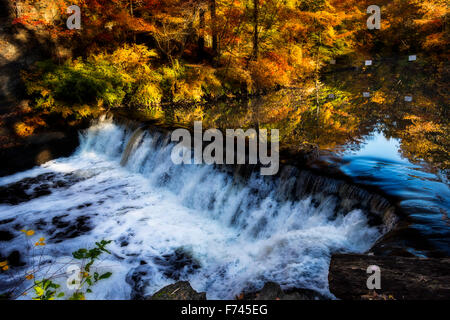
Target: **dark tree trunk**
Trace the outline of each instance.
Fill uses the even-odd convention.
[[[334,254],[331,259],[328,279],[330,291],[338,298],[343,299],[390,299],[404,300],[429,299],[433,300],[442,299],[450,299],[450,259],[439,259],[391,256],[381,256],[350,254]],[[380,269],[381,289],[375,289],[376,295],[374,295],[374,290],[367,289],[367,280],[373,273],[367,273],[367,268],[372,265],[378,266]]]
[[[205,10],[203,9],[201,9],[199,15],[199,20],[200,34],[198,40],[198,54],[200,59],[203,59],[204,57],[205,40],[204,36],[205,20]]]
[[[210,15],[211,19],[212,39],[212,49],[214,53],[214,55],[218,55],[218,39],[216,21],[216,1],[214,0],[210,0]]]
[[[133,19],[134,16],[133,1],[131,0],[130,1],[130,14]],[[136,42],[136,35],[135,31],[132,31],[133,41],[135,44]]]
[[[258,22],[259,18],[259,0],[253,0],[253,21],[254,25],[253,44],[253,48],[252,59],[254,60],[258,60],[259,50],[259,30],[258,32],[259,24]]]

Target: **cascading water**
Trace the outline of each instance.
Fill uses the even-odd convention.
[[[0,189],[13,191],[0,204],[0,229],[10,231],[14,238],[7,242],[0,242],[0,256],[5,257],[15,251],[21,252],[24,268],[32,264],[31,257],[28,261],[24,252],[24,239],[19,229],[35,229],[37,236],[46,237],[45,260],[56,266],[70,259],[71,252],[102,239],[114,240],[109,247],[112,253],[100,265],[113,273],[112,277],[95,286],[87,298],[108,299],[128,299],[147,295],[176,280],[188,280],[197,291],[206,291],[209,299],[233,298],[244,290],[258,290],[267,281],[275,281],[286,287],[310,288],[328,295],[327,273],[331,253],[339,251],[362,252],[367,251],[383,232],[381,226],[370,223],[370,214],[363,208],[357,209],[350,199],[341,199],[344,191],[365,200],[376,211],[385,211],[388,205],[384,200],[375,198],[330,179],[312,180],[312,176],[302,172],[281,172],[279,178],[263,178],[255,172],[245,179],[240,179],[229,172],[207,165],[176,165],[171,162],[170,154],[173,146],[168,135],[139,129],[134,131],[124,126],[116,124],[111,119],[101,121],[81,135],[80,147],[73,156],[51,161],[40,167],[0,179]],[[0,275],[0,292],[11,286],[11,279]]]

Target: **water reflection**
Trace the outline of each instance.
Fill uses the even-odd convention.
[[[412,222],[411,228],[415,229],[437,248],[450,255],[450,221],[449,217],[450,199],[450,189],[448,185],[442,182],[439,176],[426,170],[426,167],[412,163],[402,155],[400,139],[386,138],[383,133],[378,131],[368,136],[360,149],[356,151],[343,148],[339,152],[341,157],[327,161],[336,165],[347,175],[352,177],[356,182],[376,186],[388,194],[399,199],[399,206],[405,210]]]

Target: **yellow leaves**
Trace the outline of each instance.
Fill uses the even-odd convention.
[[[40,117],[36,116],[34,117],[30,117],[25,119],[24,121],[15,123],[14,127],[16,134],[22,137],[26,137],[32,135],[37,128],[42,126],[46,126],[46,123]]]
[[[34,235],[35,233],[35,231],[33,230],[26,230],[24,229],[20,231],[26,235],[26,236],[30,237]],[[44,246],[46,245],[45,240],[46,239],[42,237],[33,245],[38,246]]]
[[[408,126],[407,128],[407,132],[412,135],[423,135],[423,134],[432,132],[435,133],[442,133],[443,131],[442,127],[438,124],[432,121],[427,121],[417,116],[413,115],[406,115],[403,119],[412,121],[412,125]]]
[[[82,105],[76,108],[76,110],[80,115],[82,117],[86,117],[92,114],[93,113],[92,108],[88,105],[84,104],[86,105]],[[97,101],[97,105],[100,106],[104,105],[103,104],[103,100],[99,99],[99,101]]]
[[[39,287],[40,286],[35,286],[34,289],[37,296],[40,297],[44,295],[44,291],[43,288]]]
[[[150,82],[143,85],[139,87],[138,91],[136,93],[132,98],[132,102],[138,105],[149,107],[153,105],[158,104],[160,103],[163,96],[163,94],[160,89],[158,85]]]
[[[427,48],[439,47],[439,46],[443,47],[447,45],[448,43],[448,41],[446,39],[446,34],[443,32],[439,32],[441,33],[434,33],[427,36],[424,45],[424,47]]]
[[[45,238],[43,238],[41,237],[38,242],[35,243],[35,246],[43,246],[47,245],[45,243]]]
[[[332,115],[332,113],[331,109],[327,108],[329,109],[326,109],[323,116],[324,120],[324,123],[328,123],[328,122],[330,119]]]
[[[96,60],[108,60],[115,65],[125,70],[130,71],[130,69],[135,69],[140,66],[143,66],[147,64],[151,58],[158,58],[158,53],[154,50],[150,50],[144,45],[126,45],[116,50],[110,55],[105,54],[101,54],[95,57]]]
[[[249,70],[252,78],[258,90],[260,90],[272,88],[278,85],[287,85],[289,82],[289,73],[287,61],[284,56],[279,56],[274,53],[270,58],[262,58],[257,61],[253,61],[249,63]]]
[[[26,236],[32,236],[36,233],[35,232],[34,230],[23,230],[25,229],[21,230],[21,232],[25,233]]]
[[[35,129],[34,127],[26,124],[27,123],[21,122],[19,122],[14,125],[14,127],[15,131],[18,136],[22,137],[26,137],[32,135]]]
[[[7,271],[9,269],[8,262],[9,261],[4,261],[0,262],[0,267],[3,271]]]
[[[376,91],[373,95],[371,101],[378,104],[384,104],[386,99],[384,93],[380,91]]]

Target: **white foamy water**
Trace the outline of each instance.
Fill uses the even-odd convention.
[[[272,185],[255,174],[246,182],[237,182],[231,175],[206,165],[173,165],[169,157],[173,145],[164,142],[168,137],[143,131],[133,132],[106,120],[89,129],[81,138],[80,148],[73,156],[49,162],[40,167],[8,177],[0,178],[0,187],[29,178],[38,178],[29,185],[28,193],[48,181],[40,181],[41,175],[54,174],[46,180],[60,180],[64,182],[50,188],[51,193],[14,205],[0,204],[0,220],[16,218],[0,228],[10,230],[17,236],[10,242],[0,242],[0,251],[5,255],[14,250],[23,251],[24,239],[20,232],[10,229],[17,224],[22,228],[37,230],[36,237],[42,236],[47,239],[45,254],[48,260],[57,265],[69,259],[72,252],[82,247],[92,247],[95,241],[103,239],[113,240],[109,247],[112,255],[106,255],[100,264],[103,269],[113,272],[113,276],[93,287],[93,293],[87,295],[87,299],[129,299],[137,293],[147,295],[177,280],[188,280],[196,291],[206,291],[208,299],[233,298],[243,290],[260,289],[266,281],[276,281],[284,287],[311,288],[329,296],[327,278],[330,254],[337,251],[362,252],[368,250],[380,234],[379,230],[368,226],[365,214],[358,209],[336,217],[334,197],[326,197],[318,204],[308,197],[298,201],[280,201]],[[83,230],[70,236],[77,224]]]

